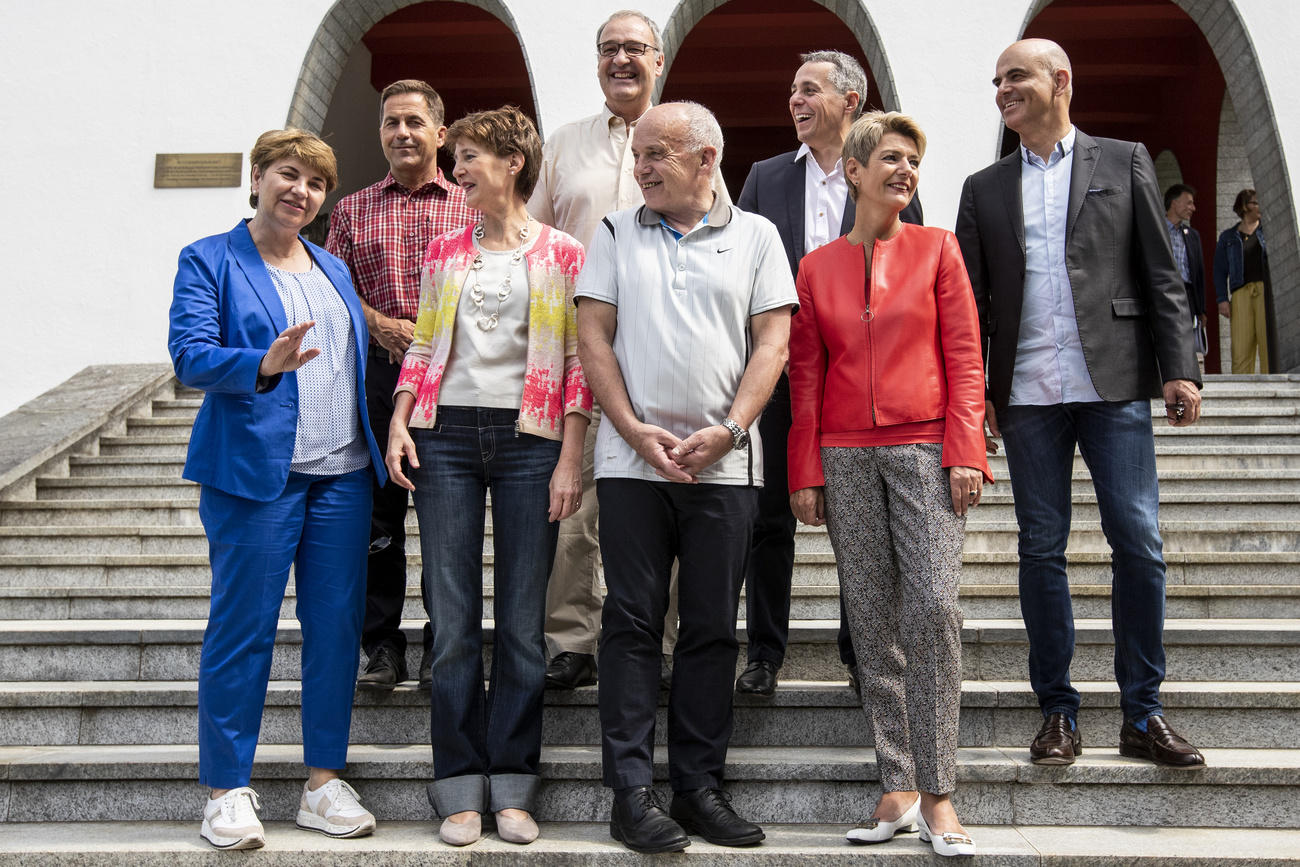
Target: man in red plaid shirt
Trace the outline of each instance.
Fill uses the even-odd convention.
[[[393,395],[403,356],[411,341],[418,310],[421,261],[430,241],[439,234],[463,228],[478,218],[466,205],[462,190],[443,176],[435,158],[446,137],[443,102],[435,90],[423,81],[410,79],[395,82],[382,90],[380,142],[391,172],[381,181],[341,199],[332,213],[326,248],[349,265],[371,335],[365,387],[371,427],[383,451],[393,410]],[[406,639],[400,628],[406,591],[405,523],[409,493],[394,484],[374,490],[366,608],[361,642],[369,660],[357,686],[386,690],[407,679]],[[429,685],[431,632],[426,622],[419,676],[421,686]]]

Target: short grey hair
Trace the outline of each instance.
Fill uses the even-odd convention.
[[[679,108],[685,116],[687,124],[681,144],[686,149],[696,154],[708,146],[716,150],[716,162],[720,163],[722,158],[724,142],[721,128],[713,113],[701,104],[689,101],[677,101],[663,104]]]
[[[657,24],[645,14],[636,10],[624,9],[613,13],[597,28],[596,41],[598,45],[604,30],[610,23],[616,20],[626,18],[635,18],[641,21],[650,30],[656,50],[660,50],[662,46],[661,32]]]
[[[834,50],[820,50],[801,54],[801,62],[805,64],[812,63],[829,63],[831,68],[828,78],[829,83],[842,97],[851,91],[859,94],[860,99],[853,115],[854,120],[861,115],[866,105],[868,94],[868,82],[865,72],[856,59],[846,53]]]

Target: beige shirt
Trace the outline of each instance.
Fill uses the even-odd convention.
[[[643,204],[643,197],[633,175],[634,161],[631,149],[631,135],[636,122],[628,125],[605,106],[600,113],[559,127],[545,140],[540,176],[527,208],[533,217],[570,235],[588,247],[599,223],[607,214]],[[724,204],[732,202],[721,176],[715,169],[713,187]]]

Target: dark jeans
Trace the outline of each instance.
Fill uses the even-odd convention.
[[[607,586],[599,647],[600,691],[604,785],[614,788],[651,784],[663,625],[673,561],[679,564],[679,635],[675,649],[667,733],[670,782],[675,791],[720,786],[732,724],[732,696],[738,645],[735,630],[741,584],[749,554],[757,503],[757,488],[715,484],[689,485],[608,477],[596,481],[601,513],[599,532]]]
[[[759,431],[762,443],[765,485],[758,493],[758,511],[746,579],[747,659],[751,662],[764,660],[779,666],[783,664],[788,638],[797,523],[789,504],[787,444],[792,419],[788,376],[782,373],[760,418]],[[850,666],[857,665],[841,596],[840,603],[840,626],[837,638],[841,661]]]
[[[543,631],[546,584],[555,548],[558,525],[548,521],[549,483],[559,457],[560,442],[514,432],[517,410],[439,406],[434,429],[413,429],[412,434],[421,466],[410,470],[424,558],[425,602],[432,615],[433,635],[431,737],[435,771],[432,791],[437,809],[443,816],[464,810],[487,810],[483,797],[489,791],[493,811],[509,807],[532,810],[541,743],[544,676],[546,664]],[[485,500],[491,490],[494,558],[494,642],[489,686],[484,690],[482,619]]]
[[[1165,654],[1162,642],[1165,601],[1165,568],[1158,526],[1158,488],[1150,401],[1094,402],[1044,406],[1010,406],[999,415],[1019,526],[1019,583],[1021,606],[1030,644],[1029,661],[1030,680],[1044,714],[1062,712],[1076,716],[1080,698],[1070,682],[1069,669],[1074,647],[1074,627],[1065,553],[1071,518],[1071,476],[1076,442],[1093,479],[1104,534],[1112,550],[1112,620],[1115,639],[1115,670],[1125,719],[1138,720],[1161,711],[1158,691],[1165,675]]]
[[[404,655],[408,643],[400,627],[407,586],[405,545],[406,541],[405,525],[408,508],[408,493],[404,488],[392,483],[380,488],[376,478],[373,487],[370,536],[370,553],[367,562],[366,598],[361,645],[368,656],[373,656],[380,646],[387,645]],[[388,433],[394,405],[393,395],[401,364],[389,362],[387,350],[371,345],[365,385],[369,422],[382,454],[386,450]],[[431,647],[431,628],[427,622],[424,628],[424,648]]]

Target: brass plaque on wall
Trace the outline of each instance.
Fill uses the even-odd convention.
[[[239,187],[241,183],[242,154],[237,153],[194,153],[156,154],[154,188],[163,188]]]

